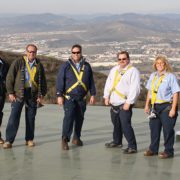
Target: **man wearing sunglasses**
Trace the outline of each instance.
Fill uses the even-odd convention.
[[[113,124],[114,127],[113,132],[113,138],[112,142],[107,143],[104,145],[108,148],[122,147],[122,136],[124,135],[128,143],[128,147],[124,150],[124,153],[129,154],[136,153],[137,151],[137,146],[134,131],[131,125],[132,109],[133,105],[135,102],[140,92],[140,75],[138,70],[130,64],[130,60],[129,53],[126,51],[122,51],[117,54],[118,64],[118,65],[112,68],[109,74],[105,84],[104,93],[105,105],[111,105],[110,113],[111,115],[111,120]]]
[[[36,144],[33,141],[34,137],[35,123],[35,118],[38,105],[42,103],[42,100],[46,93],[47,89],[45,74],[43,66],[40,61],[40,60],[36,58],[37,51],[37,47],[33,44],[28,44],[26,48],[26,55],[19,59],[13,61],[8,72],[6,80],[6,85],[7,91],[11,105],[11,112],[7,126],[6,131],[6,141],[3,145],[3,148],[6,149],[11,148],[16,136],[18,130],[20,119],[21,112],[25,103],[25,121],[26,125],[25,140],[25,144],[30,147],[32,147]]]
[[[0,129],[1,127],[3,116],[3,110],[5,102],[6,94],[6,89],[5,85],[6,77],[8,70],[9,66],[7,62],[4,60],[0,58]],[[1,128],[0,131],[0,144],[3,144],[4,142],[4,141],[1,136]]]
[[[72,142],[72,144],[79,146],[83,146],[82,140],[80,139],[81,135],[81,131],[83,123],[84,118],[84,114],[86,110],[86,96],[89,90],[90,92],[90,99],[89,103],[94,105],[95,101],[96,90],[94,82],[93,73],[90,65],[82,55],[82,47],[78,44],[74,44],[71,49],[71,57],[60,67],[59,72],[57,76],[57,100],[58,104],[64,106],[64,116],[62,130],[62,150],[69,150],[68,142],[70,141],[71,135],[73,131],[74,126],[74,132]]]

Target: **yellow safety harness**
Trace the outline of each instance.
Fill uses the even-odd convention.
[[[168,102],[163,100],[157,99],[157,93],[160,85],[165,77],[164,73],[158,80],[158,82],[157,79],[157,76],[155,75],[152,81],[151,88],[151,101],[152,109],[154,109],[154,104],[157,103],[161,103]],[[155,84],[156,80],[157,82],[157,84],[155,86]]]
[[[34,80],[35,75],[37,70],[36,66],[33,66],[32,70],[30,67],[27,59],[25,55],[24,57],[25,62],[30,78],[30,79],[25,85],[25,87],[29,87],[30,84],[33,84],[37,89],[38,87],[38,86],[36,82]]]
[[[81,70],[79,74],[77,71],[73,66],[73,65],[70,64],[75,75],[77,79],[77,82],[72,85],[71,87],[66,90],[66,94],[70,93],[71,91],[79,85],[81,85],[86,92],[87,92],[87,87],[86,86],[82,81],[82,79],[84,72],[85,65],[83,65]],[[66,98],[66,95],[65,96]]]
[[[119,75],[119,71],[117,70],[116,69],[114,80],[113,85],[110,91],[110,97],[113,91],[114,92],[121,98],[124,99],[128,98],[126,96],[116,89],[116,88],[122,77],[131,67],[132,69],[132,66],[130,66],[125,70],[123,70]]]

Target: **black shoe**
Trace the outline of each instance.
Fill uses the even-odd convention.
[[[105,147],[110,148],[118,147],[121,148],[122,146],[122,144],[117,144],[112,141],[113,142],[105,143]]]
[[[132,148],[128,148],[124,150],[124,154],[130,154],[137,153],[137,150]]]

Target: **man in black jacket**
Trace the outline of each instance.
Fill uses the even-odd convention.
[[[5,83],[6,77],[8,71],[8,67],[9,67],[7,63],[2,59],[0,57],[0,127],[1,127],[3,116],[3,110],[5,101],[6,93]],[[0,133],[0,144],[3,144],[4,142],[4,141],[1,136],[1,130]]]
[[[42,64],[38,58],[36,58],[37,53],[37,49],[36,45],[32,44],[28,44],[26,48],[26,55],[12,62],[7,75],[6,82],[7,93],[11,104],[11,111],[6,130],[6,140],[4,144],[3,143],[3,148],[6,149],[11,148],[16,136],[18,129],[20,120],[20,116],[22,111],[23,106],[25,105],[25,120],[26,126],[25,137],[26,145],[32,148],[35,144],[33,140],[34,138],[35,124],[35,120],[37,109],[42,103],[43,98],[46,94],[47,90],[46,78],[44,68]]]

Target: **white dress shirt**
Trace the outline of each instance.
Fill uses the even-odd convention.
[[[109,98],[112,105],[117,106],[126,103],[130,104],[134,104],[138,97],[140,93],[140,74],[138,70],[134,67],[129,68],[128,70],[127,69],[127,68],[132,65],[128,64],[125,68],[121,70],[119,65],[116,66],[111,69],[107,79],[106,82],[104,90],[104,98]],[[116,88],[119,92],[127,97],[127,99],[125,99],[121,98],[114,90],[110,95],[110,92],[113,86],[114,82],[115,75],[117,70],[118,70],[120,74],[122,71],[126,70],[126,72],[122,75],[121,79],[118,83],[116,87]]]

